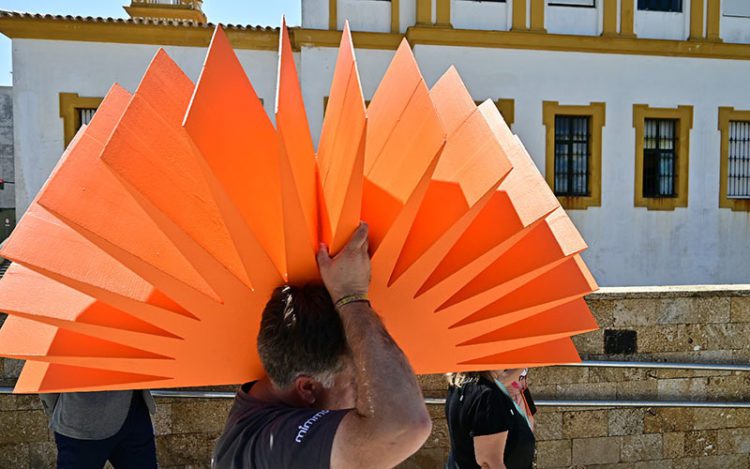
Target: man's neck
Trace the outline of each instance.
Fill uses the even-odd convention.
[[[282,405],[292,407],[300,407],[295,404],[295,399],[291,392],[286,392],[278,389],[273,384],[266,376],[258,381],[249,389],[248,394],[255,399],[268,404],[275,405]]]

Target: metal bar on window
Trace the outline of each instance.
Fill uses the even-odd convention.
[[[729,137],[728,160],[727,165],[728,171],[727,178],[727,198],[746,199],[750,198],[750,121],[730,121],[729,126]]]
[[[554,190],[557,195],[572,196],[589,196],[589,186],[590,134],[589,130],[590,122],[590,116],[577,116],[557,115],[555,119],[555,147],[554,151],[555,159],[555,185]]]

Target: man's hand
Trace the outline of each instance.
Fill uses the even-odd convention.
[[[369,289],[371,272],[368,248],[368,226],[362,221],[343,250],[331,259],[326,245],[322,244],[317,254],[317,259],[322,279],[334,303],[345,296],[354,295],[366,295]]]

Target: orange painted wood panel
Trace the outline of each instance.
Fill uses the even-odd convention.
[[[301,284],[318,280],[315,252],[321,240],[334,252],[341,248],[362,218],[369,224],[372,261],[371,301],[418,374],[573,363],[580,360],[569,337],[598,328],[582,297],[598,288],[580,255],[586,245],[522,145],[490,101],[476,106],[454,67],[428,90],[408,43],[402,43],[366,110],[349,25],[343,33],[319,146],[315,153],[286,24],[281,25],[275,125],[271,122],[221,28],[216,28],[198,84],[194,85],[162,49],[156,55],[134,95],[115,85],[88,126],[81,129],[2,251],[14,263],[0,282],[0,309],[10,314],[0,332],[0,356],[28,359],[15,392],[50,392],[232,384],[259,378],[264,373],[254,345],[263,308],[273,289],[287,282]]]

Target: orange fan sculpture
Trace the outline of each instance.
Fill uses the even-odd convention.
[[[364,102],[349,29],[344,30],[317,153],[311,137],[286,26],[281,27],[275,125],[271,122],[221,28],[216,30],[197,85],[162,51],[158,52],[134,94],[114,85],[89,125],[81,128],[1,253],[14,262],[0,282],[0,310],[9,314],[0,333],[0,355],[27,360],[15,392],[80,391],[232,384],[260,377],[263,372],[255,347],[261,312],[273,289],[285,283],[303,284],[318,279],[315,253],[320,241],[339,251],[362,219],[369,223],[373,273],[370,299],[418,373],[537,366],[579,361],[570,336],[597,328],[582,297],[598,288],[579,255],[586,246],[522,146],[490,101],[476,107],[454,68],[449,70],[431,90],[427,88],[406,40],[402,43],[367,109]]]

